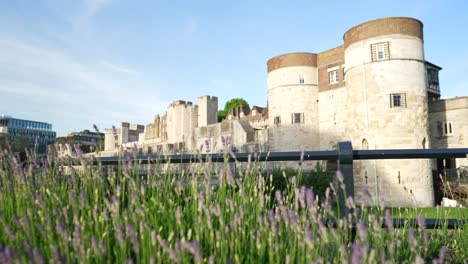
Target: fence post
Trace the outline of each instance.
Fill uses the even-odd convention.
[[[352,145],[350,141],[338,142],[338,169],[342,174],[344,178],[343,182],[344,181],[346,193],[347,196],[354,198],[354,189],[353,166],[353,152]],[[344,194],[339,191],[340,207],[340,212],[345,213],[346,211],[346,206],[345,202],[347,197],[344,197]]]

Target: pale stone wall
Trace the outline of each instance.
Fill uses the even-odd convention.
[[[428,129],[428,108],[423,47],[421,38],[404,35],[393,34],[375,37],[359,41],[347,46],[345,51],[347,96],[346,103],[348,107],[346,133],[351,140],[355,148],[361,148],[365,139],[370,149],[397,149],[422,148],[422,141],[427,142],[429,138]],[[386,205],[413,206],[432,206],[434,201],[432,181],[432,160],[379,160],[355,162],[355,187],[358,194],[364,188],[370,190],[378,203],[382,202]],[[390,59],[371,62],[371,44],[389,41],[390,53]],[[406,107],[390,107],[390,93],[406,93]]]
[[[214,96],[203,96],[198,98],[197,102],[198,108],[198,127],[201,127],[217,123],[218,100],[218,98]]]
[[[228,147],[235,147],[238,151],[247,152],[258,150],[262,147],[266,139],[266,132],[255,131],[247,120],[239,119],[234,119],[230,120],[224,120],[223,122],[214,124],[208,126],[195,128],[193,132],[193,137],[196,142],[193,149],[203,153],[223,152],[226,151]]]
[[[454,98],[430,102],[429,105],[429,110],[430,128],[431,134],[430,141],[433,148],[468,148],[468,97],[460,97],[458,98]],[[464,166],[468,166],[468,158],[456,159],[456,167]],[[445,133],[445,125],[450,123],[452,133]],[[447,126],[447,130],[451,129]]]
[[[331,150],[336,149],[338,141],[349,140],[345,128],[348,120],[347,111],[347,92],[346,88],[339,88],[337,89],[329,90],[319,93],[319,116],[320,138],[320,150]]]
[[[144,126],[140,125],[133,124],[131,125],[126,122],[122,122],[120,128],[116,128],[115,130],[111,129],[105,129],[105,134],[104,147],[105,151],[116,151],[122,146],[129,143],[131,144],[139,144],[139,138],[140,134],[144,133]]]
[[[198,108],[190,102],[180,101],[180,100],[172,103],[168,108],[166,114],[167,139],[167,143],[172,144],[184,142],[186,145],[187,149],[191,149],[191,137],[193,129],[197,127],[198,117]]]
[[[271,151],[282,151],[308,149],[313,150],[317,150],[319,146],[318,109],[318,73],[316,67],[306,66],[289,66],[271,71],[268,75],[268,81],[269,141],[269,146]],[[300,124],[292,124],[292,113],[299,113],[303,114],[304,121]],[[278,125],[274,124],[275,117],[280,117],[281,123]],[[304,78],[304,84],[299,83],[301,74]]]
[[[107,151],[111,151],[115,149],[115,146],[116,142],[115,137],[119,137],[120,132],[121,131],[116,129],[115,134],[113,130],[114,129],[105,129],[105,133],[104,150]],[[118,143],[118,140],[117,141]]]

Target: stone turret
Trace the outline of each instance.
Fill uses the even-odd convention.
[[[269,60],[267,64],[268,68],[268,102],[269,124],[269,146],[271,151],[281,151],[307,149],[318,149],[319,143],[318,114],[318,84],[317,55],[312,53],[290,53],[275,57]]]
[[[428,120],[428,98],[426,84],[424,51],[423,46],[423,26],[421,22],[411,18],[395,17],[371,21],[352,28],[344,34],[345,71],[347,95],[347,120],[346,133],[356,149],[415,149],[429,147]],[[383,202],[387,205],[412,206],[432,206],[434,200],[430,160],[381,160],[357,162],[355,168],[355,182],[358,189],[367,188],[379,202]]]

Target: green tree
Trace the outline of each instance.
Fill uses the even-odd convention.
[[[225,105],[224,109],[218,111],[218,120],[219,122],[226,118],[226,117],[230,111],[234,108],[241,106],[241,105],[246,107],[249,108],[250,108],[249,104],[248,103],[245,99],[241,98],[233,98],[225,103]]]
[[[10,141],[10,136],[7,134],[0,133],[0,150],[7,149],[9,145]]]
[[[23,152],[30,147],[30,141],[28,137],[27,136],[23,136],[19,135],[21,136],[16,136],[12,143],[12,147],[14,152]]]
[[[25,148],[26,149],[30,147],[30,141],[28,137],[26,136],[16,136],[14,139],[11,135],[7,134],[0,134],[0,149],[10,149],[14,152],[25,152]]]

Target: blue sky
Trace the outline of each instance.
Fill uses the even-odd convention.
[[[58,135],[90,128],[95,124],[102,129],[117,125],[122,121],[144,124],[151,123],[155,114],[163,114],[170,101],[181,99],[195,102],[197,97],[203,95],[218,95],[220,108],[232,97],[243,97],[252,105],[267,106],[266,62],[270,57],[296,51],[319,52],[341,45],[343,34],[350,28],[360,23],[377,18],[393,16],[409,16],[421,20],[424,24],[426,59],[442,67],[440,79],[443,98],[468,95],[468,77],[466,73],[468,58],[468,3],[464,1],[418,1],[333,1],[240,1],[81,0],[21,0],[7,1],[0,1],[0,113],[22,118],[52,123]]]

